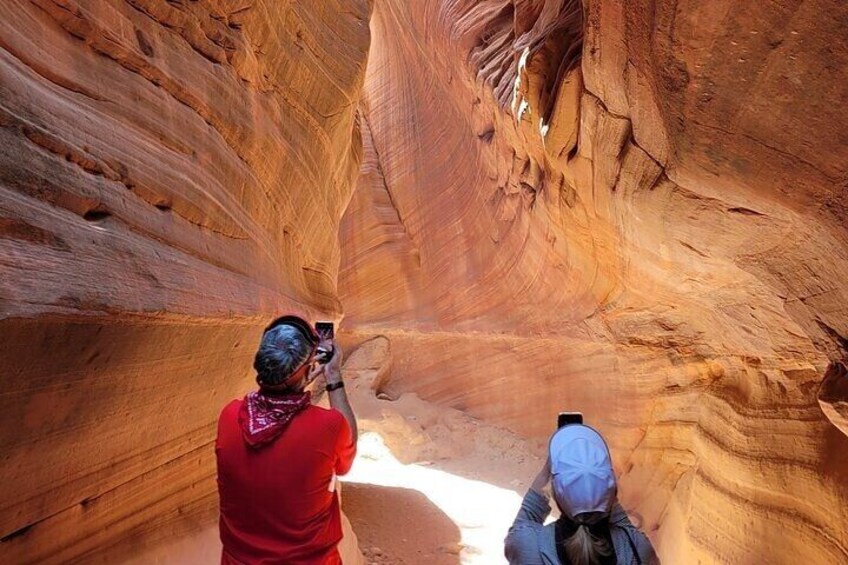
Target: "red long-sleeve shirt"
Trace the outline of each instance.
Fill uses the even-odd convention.
[[[220,534],[223,545],[222,563],[258,565],[284,564],[289,565],[310,564],[336,565],[342,562],[336,547],[342,538],[339,503],[336,493],[330,491],[334,474],[343,476],[349,469],[356,453],[348,423],[339,411],[310,405],[297,414],[278,438],[268,445],[252,449],[243,438],[237,415],[244,400],[235,400],[224,408],[219,419],[216,449],[220,503]]]

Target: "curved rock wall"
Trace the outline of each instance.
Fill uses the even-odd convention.
[[[348,0],[311,3],[226,0],[37,0],[0,2],[0,366],[3,378],[0,399],[0,562],[64,562],[104,552],[113,563],[117,544],[143,547],[215,515],[213,427],[219,408],[251,385],[250,365],[260,330],[271,316],[290,310],[337,319],[342,312],[336,295],[338,222],[350,196],[362,153],[356,113],[369,43],[369,2]]]
[[[771,3],[632,1],[622,3],[561,1],[377,0],[372,21],[372,42],[362,107],[364,159],[358,187],[341,227],[342,261],[339,284],[351,343],[382,333],[393,340],[393,386],[538,436],[549,434],[558,410],[580,410],[611,439],[626,506],[638,512],[667,562],[841,562],[848,559],[848,459],[848,439],[824,417],[816,398],[827,363],[845,358],[848,329],[848,148],[843,104],[848,98],[848,8],[836,1]]]
[[[250,386],[249,365],[260,327],[282,309],[338,319],[344,310],[350,343],[381,333],[392,338],[392,371],[385,389],[407,390],[538,437],[549,434],[557,410],[579,409],[610,438],[627,508],[637,511],[667,562],[841,562],[848,558],[848,439],[825,416],[844,428],[844,363],[848,350],[848,196],[845,116],[848,8],[834,0],[774,3],[566,0],[377,0],[369,33],[367,0],[306,2],[219,0],[36,0],[0,2],[0,355],[3,383],[0,398],[0,559],[5,562],[117,559],[128,544],[137,551],[215,516],[213,426],[220,405]]]

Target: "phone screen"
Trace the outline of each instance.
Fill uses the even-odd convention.
[[[578,412],[561,412],[558,416],[557,428],[561,428],[566,425],[573,424],[583,424],[583,417],[582,413]]]
[[[333,322],[320,322],[316,322],[315,327],[316,331],[321,339],[334,339],[334,326]]]

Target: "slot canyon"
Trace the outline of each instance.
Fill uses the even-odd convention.
[[[342,487],[345,563],[495,563],[503,559],[502,542],[562,410],[578,411],[607,438],[619,481],[619,500],[652,541],[663,563],[848,563],[848,100],[848,4],[839,0],[319,0],[3,0],[0,4],[0,551],[1,563],[216,563],[220,557],[214,442],[220,408],[255,387],[252,359],[267,321],[285,312],[337,323],[361,434],[358,459]]]

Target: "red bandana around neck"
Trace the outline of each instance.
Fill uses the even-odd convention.
[[[260,391],[253,391],[246,395],[239,412],[239,421],[244,439],[251,447],[256,448],[266,444],[277,438],[296,414],[309,405],[311,396],[310,392],[295,393],[275,396],[264,394]]]

